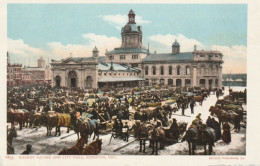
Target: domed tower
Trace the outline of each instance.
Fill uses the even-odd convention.
[[[92,52],[93,52],[93,57],[96,58],[99,56],[99,52],[97,48],[96,49],[96,45],[95,47]]]
[[[43,57],[39,57],[41,58],[37,60],[38,62],[38,67],[40,68],[44,68],[45,66],[45,59],[44,61]]]
[[[122,43],[121,47],[126,48],[139,48],[143,47],[142,44],[142,31],[141,26],[137,26],[135,22],[135,14],[133,10],[132,9],[129,11],[128,18],[128,23],[122,28],[121,33],[122,39]]]
[[[175,40],[175,41],[172,45],[172,53],[175,54],[179,54],[180,52],[180,46],[176,39]]]

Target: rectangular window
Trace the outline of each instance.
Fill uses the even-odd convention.
[[[148,67],[145,67],[145,75],[148,75]]]
[[[180,67],[178,67],[177,70],[177,75],[180,75]]]
[[[153,75],[156,75],[156,68],[154,66],[152,70],[153,71]]]
[[[164,67],[162,65],[160,73],[162,75],[164,75]]]
[[[120,59],[125,59],[125,55],[120,55]]]
[[[138,59],[138,54],[132,54],[132,59]]]

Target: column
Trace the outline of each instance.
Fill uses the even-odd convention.
[[[197,65],[193,65],[193,73],[192,77],[193,75],[192,82],[192,86],[195,87],[197,86]]]
[[[220,85],[218,85],[220,89],[222,86],[222,65],[220,65],[218,73],[219,79],[219,80],[218,84]]]

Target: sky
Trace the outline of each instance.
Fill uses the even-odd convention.
[[[223,68],[223,73],[246,73],[247,47],[247,5],[241,4],[227,4],[223,5],[217,4],[134,4],[8,4],[7,11],[7,22],[8,50],[10,57],[11,63],[20,63],[24,65],[36,66],[36,62],[41,56],[47,61],[64,59],[70,57],[70,53],[74,57],[92,56],[92,50],[96,45],[100,52],[100,56],[104,56],[106,50],[112,50],[116,47],[120,47],[121,41],[121,29],[127,22],[127,14],[132,8],[136,15],[136,23],[142,26],[143,34],[143,45],[147,48],[149,43],[150,52],[165,53],[171,52],[171,46],[175,39],[180,43],[181,48],[181,52],[192,52],[195,44],[198,50],[217,50],[222,52],[224,61]]]

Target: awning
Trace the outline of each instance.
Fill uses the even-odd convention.
[[[99,77],[98,82],[120,82],[135,81],[144,81],[145,79],[144,78],[134,77],[121,77],[117,78],[100,78]]]

